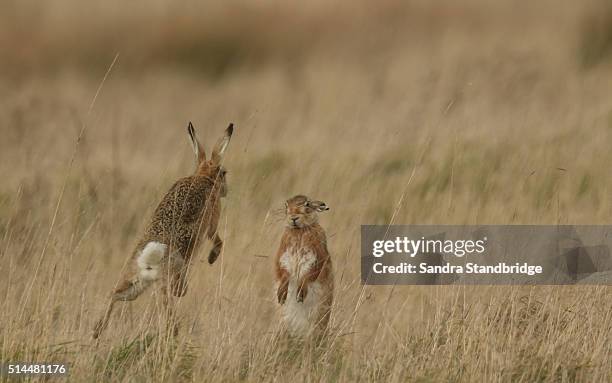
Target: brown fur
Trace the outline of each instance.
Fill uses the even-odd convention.
[[[167,251],[160,264],[162,278],[160,278],[162,294],[167,296],[169,292],[176,297],[181,297],[186,293],[188,268],[193,254],[198,249],[203,233],[213,242],[213,248],[209,254],[208,260],[211,265],[218,257],[222,249],[223,243],[217,232],[221,206],[220,198],[225,196],[227,189],[224,169],[220,164],[223,152],[233,131],[232,124],[226,131],[225,136],[221,138],[213,151],[212,158],[207,161],[202,147],[196,137],[193,127],[190,122],[188,131],[193,144],[197,167],[194,175],[182,178],[175,182],[159,203],[145,232],[133,251],[126,271],[113,291],[110,302],[104,315],[96,324],[93,337],[97,338],[107,325],[115,302],[135,300],[149,285],[140,277],[140,268],[137,261],[143,250],[150,242],[156,242],[167,246]]]
[[[278,284],[277,293],[278,302],[282,305],[289,299],[295,299],[302,303],[308,294],[310,285],[315,281],[319,282],[324,292],[324,297],[319,306],[316,321],[317,328],[323,331],[327,328],[333,300],[333,279],[332,264],[327,245],[326,235],[323,229],[318,223],[317,212],[327,210],[327,206],[321,201],[312,201],[300,194],[288,200],[286,206],[287,225],[282,237],[280,245],[276,253],[274,265],[276,280]],[[299,279],[296,297],[287,297],[290,277],[290,271],[283,267],[281,256],[292,249],[291,257],[297,257],[304,252],[311,251],[315,256],[315,263],[307,273]]]

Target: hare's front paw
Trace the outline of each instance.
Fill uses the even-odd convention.
[[[303,285],[298,289],[297,294],[297,302],[301,302],[300,303],[304,301],[307,295],[308,291],[307,286],[305,285]]]
[[[219,247],[214,247],[210,252],[208,258],[208,263],[212,265],[217,259],[219,257],[221,250],[221,248]]]
[[[279,304],[284,304],[287,298],[288,292],[288,286],[287,284],[283,284],[278,288],[277,292],[277,296]]]

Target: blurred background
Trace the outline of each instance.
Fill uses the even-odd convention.
[[[332,209],[321,216],[336,269],[337,297],[333,324],[352,345],[367,345],[384,360],[402,350],[421,349],[439,329],[467,320],[446,322],[441,315],[483,300],[496,320],[483,318],[484,328],[463,328],[462,336],[446,333],[440,356],[449,367],[440,371],[440,360],[414,359],[415,373],[447,380],[457,371],[472,379],[537,378],[542,371],[596,379],[610,376],[610,288],[532,288],[525,307],[520,288],[510,293],[503,287],[475,290],[446,287],[360,287],[359,282],[359,224],[612,224],[612,6],[609,1],[436,1],[412,0],[295,2],[240,0],[216,2],[32,0],[0,1],[0,271],[11,277],[0,280],[0,293],[11,308],[0,313],[1,355],[43,355],[39,343],[83,342],[157,202],[177,178],[193,171],[193,160],[185,129],[192,120],[208,150],[231,120],[237,127],[225,159],[230,186],[219,231],[227,243],[220,262],[211,268],[197,260],[190,294],[180,303],[190,325],[189,340],[200,344],[198,369],[188,370],[190,378],[216,365],[215,380],[229,379],[243,364],[243,347],[261,352],[267,347],[256,342],[274,325],[271,262],[283,228],[279,211],[286,198],[299,193],[325,201]],[[106,374],[113,369],[89,370],[85,367],[110,358],[119,343],[142,326],[140,311],[127,311],[130,322],[111,322],[110,345],[75,356],[79,374]],[[490,341],[521,321],[498,322],[506,303],[512,315],[532,315],[536,320],[519,331],[514,345]],[[486,367],[454,358],[467,339],[486,339],[489,349],[473,349],[472,356],[491,351]],[[381,367],[356,350],[339,370],[341,378],[362,367],[376,376]],[[571,316],[562,328],[550,319],[578,311],[590,326]],[[124,373],[148,374],[142,366],[128,364]],[[144,297],[132,307],[150,310],[151,303]],[[599,350],[588,355],[577,351],[577,338],[585,349]],[[247,369],[247,379],[264,372]],[[573,370],[558,365],[570,359]],[[594,365],[587,373],[575,366]],[[545,301],[533,312],[532,302]]]

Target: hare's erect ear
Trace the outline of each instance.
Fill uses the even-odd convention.
[[[206,158],[204,150],[202,146],[199,142],[194,128],[191,122],[189,122],[188,127],[188,132],[196,159],[197,164],[203,163],[206,159]]]
[[[329,210],[329,207],[322,201],[308,201],[308,205],[316,210],[316,211],[321,212]]]
[[[231,137],[233,133],[233,123],[230,123],[226,129],[223,136],[219,140],[216,144],[213,150],[212,154],[212,158],[213,162],[220,163],[224,153],[230,141]]]

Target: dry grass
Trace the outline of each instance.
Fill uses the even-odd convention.
[[[523,7],[475,0],[434,5],[419,0],[404,6],[391,1],[374,10],[368,4],[306,5],[299,14],[277,3],[255,6],[245,1],[207,13],[191,3],[172,10],[161,1],[144,13],[137,2],[122,9],[99,5],[95,23],[88,17],[75,17],[84,6],[65,0],[55,9],[5,2],[2,48],[4,72],[0,89],[0,295],[4,301],[0,317],[0,360],[65,361],[72,365],[71,381],[412,381],[416,382],[457,381],[612,381],[612,290],[608,287],[430,287],[424,286],[362,287],[359,276],[359,223],[455,223],[612,224],[612,150],[612,70],[604,59],[587,71],[580,65],[581,29],[590,4],[545,2]],[[238,126],[226,158],[230,187],[220,229],[227,246],[218,262],[211,268],[198,256],[188,294],[177,303],[183,331],[173,340],[159,336],[155,300],[146,296],[122,308],[97,346],[89,340],[93,323],[156,202],[176,178],[191,171],[192,159],[184,128],[191,119],[209,146],[230,120]],[[321,218],[328,232],[336,274],[337,290],[329,345],[317,348],[276,338],[271,261],[282,227],[275,212],[288,196],[302,192],[325,201],[332,209]],[[234,38],[241,55],[221,70],[207,70],[209,28],[222,45]],[[117,51],[120,57],[89,113],[91,99]],[[19,21],[38,15],[29,32]],[[247,23],[234,22],[248,14],[257,15]]]

